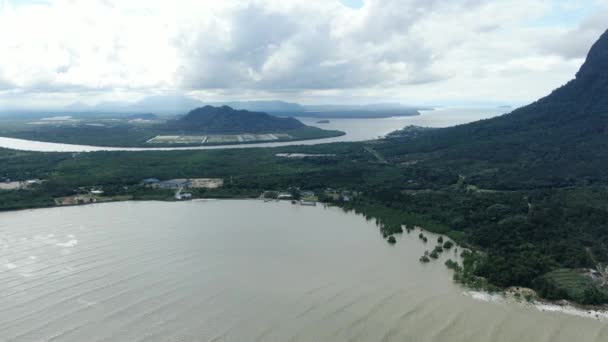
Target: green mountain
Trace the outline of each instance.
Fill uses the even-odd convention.
[[[608,181],[608,173],[604,172],[608,163],[608,31],[592,47],[586,61],[574,79],[545,97],[529,105],[502,116],[469,124],[434,131],[412,139],[392,140],[385,144],[385,152],[397,159],[422,159],[433,165],[448,165],[483,186],[492,186],[502,188],[530,188],[571,185],[604,181]]]
[[[176,120],[171,121],[166,124],[166,128],[172,130],[179,130],[192,132],[215,133],[265,133],[289,131],[306,127],[303,123],[293,118],[281,118],[260,112],[252,112],[244,110],[236,110],[227,106],[218,107],[208,106],[195,109],[184,116]]]

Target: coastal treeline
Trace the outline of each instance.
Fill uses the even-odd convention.
[[[546,189],[491,190],[478,188],[449,168],[425,168],[422,164],[410,165],[378,162],[377,158],[365,151],[362,144],[345,144],[271,149],[151,152],[140,153],[114,152],[80,153],[37,153],[0,150],[0,160],[3,166],[2,177],[20,180],[38,178],[46,180],[29,190],[0,191],[0,209],[12,209],[53,205],[53,198],[71,195],[81,187],[102,187],[109,196],[129,196],[133,199],[172,199],[171,193],[160,194],[140,183],[147,178],[169,179],[176,178],[224,178],[225,186],[219,189],[200,189],[194,195],[198,197],[233,198],[254,198],[264,191],[294,188],[307,189],[322,194],[327,188],[346,189],[359,193],[346,201],[321,197],[320,199],[377,220],[384,238],[407,232],[405,227],[421,226],[428,230],[445,235],[461,244],[483,252],[477,256],[474,269],[467,271],[497,286],[527,286],[542,290],[540,278],[557,269],[596,268],[598,263],[608,262],[608,211],[604,204],[608,202],[608,188],[602,184]],[[335,155],[321,158],[280,158],[275,155],[285,151]]]

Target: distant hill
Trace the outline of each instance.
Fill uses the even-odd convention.
[[[300,113],[306,111],[306,107],[300,104],[281,101],[239,101],[235,102],[221,102],[211,103],[208,105],[217,106],[227,106],[231,107],[235,109],[253,111],[257,111],[271,113]]]
[[[143,113],[141,114],[136,114],[130,115],[126,118],[133,120],[158,120],[159,118],[157,115],[149,113]]]
[[[312,117],[319,118],[381,118],[395,116],[408,116],[419,115],[418,110],[427,109],[393,103],[358,105],[304,105],[282,101],[239,101],[217,102],[205,102],[185,95],[159,95],[146,97],[136,102],[118,102],[112,101],[104,102],[91,106],[78,102],[63,108],[65,112],[82,114],[91,113],[105,113],[132,114],[143,113],[168,114],[174,115],[187,112],[193,109],[208,105],[216,107],[227,106],[235,109],[269,113],[280,116]]]
[[[430,108],[421,108],[406,106],[396,103],[381,103],[377,104],[353,105],[309,105],[303,106],[305,111],[300,113],[286,112],[277,113],[283,115],[290,115],[306,117],[335,119],[340,118],[381,118],[405,116],[413,116],[420,115],[419,110],[428,109]]]
[[[502,116],[469,124],[429,132],[408,141],[390,141],[385,144],[386,153],[392,154],[396,158],[405,158],[409,155],[424,153],[428,163],[455,167],[480,184],[489,183],[506,188],[530,188],[542,186],[564,186],[582,182],[608,181],[608,173],[604,172],[608,164],[608,31],[592,47],[584,64],[574,79],[540,100]]]
[[[244,110],[236,110],[227,106],[218,107],[206,106],[191,111],[181,118],[167,122],[165,128],[169,130],[177,130],[193,132],[214,133],[259,133],[282,132],[306,127],[303,123],[293,118],[281,118],[260,112],[252,112]]]
[[[158,95],[156,96],[149,96],[135,102],[107,101],[90,106],[82,103],[76,103],[66,107],[65,110],[69,112],[86,113],[112,113],[135,114],[145,113],[164,114],[177,114],[186,112],[194,108],[200,107],[204,105],[201,101],[187,96],[177,95]]]
[[[297,111],[292,111],[284,110],[275,112],[274,114],[284,116],[293,116],[326,119],[353,118],[383,118],[401,116],[413,116],[420,115],[419,110],[427,109],[429,108],[414,107],[402,105],[398,103],[379,103],[377,104],[347,105],[301,105],[301,110]]]
[[[406,106],[396,103],[388,103],[357,105],[303,105],[280,101],[242,101],[244,102],[211,103],[211,105],[218,106],[226,105],[236,109],[267,112],[279,116],[307,117],[314,118],[383,118],[397,116],[412,116],[419,115],[418,109],[426,109]]]

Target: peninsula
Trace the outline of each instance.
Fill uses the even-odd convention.
[[[34,120],[30,118],[24,119],[11,118],[2,120],[0,128],[0,136],[47,142],[100,146],[129,147],[156,147],[221,145],[270,142],[281,142],[328,138],[344,135],[341,131],[323,129],[305,125],[293,117],[279,117],[261,112],[253,112],[245,110],[236,110],[227,106],[218,107],[206,106],[192,110],[185,115],[165,117],[150,114],[122,116],[111,115],[59,116]]]

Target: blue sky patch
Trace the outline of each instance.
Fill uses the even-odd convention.
[[[340,0],[343,4],[349,7],[357,9],[362,7],[364,2],[364,0]]]
[[[553,5],[549,13],[542,18],[536,20],[530,23],[531,26],[547,26],[570,27],[574,27],[580,24],[585,18],[590,16],[597,11],[601,11],[602,9],[595,0],[582,0],[578,1],[562,0],[553,0]]]

